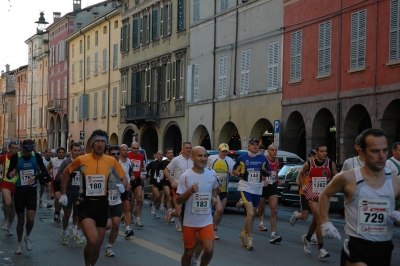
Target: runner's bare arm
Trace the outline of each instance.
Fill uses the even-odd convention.
[[[52,167],[53,169],[52,161],[50,161],[49,165],[47,167],[47,172],[50,173],[51,173]]]
[[[192,195],[192,194],[197,192],[199,188],[198,184],[197,182],[193,184],[187,191],[182,194],[178,194],[176,200],[177,204],[182,204],[186,202]]]
[[[304,179],[306,176],[306,174],[309,170],[308,162],[306,162],[301,169],[298,174],[298,178],[301,186],[304,190]]]
[[[170,173],[171,172],[169,168],[167,166],[164,170],[164,175],[168,180],[171,184],[175,181],[171,178]]]
[[[321,224],[329,221],[329,215],[328,215],[330,203],[330,198],[335,194],[343,191],[347,182],[346,180],[346,176],[344,173],[340,173],[342,174],[337,175],[327,186],[322,192],[319,196],[319,208],[320,214]]]
[[[61,193],[62,195],[66,195],[66,189],[68,184],[69,178],[69,170],[68,168],[70,167],[66,167],[62,173],[61,184]]]

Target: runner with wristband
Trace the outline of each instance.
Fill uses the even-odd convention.
[[[165,155],[168,159],[161,161],[156,170],[161,181],[163,188],[165,199],[165,206],[167,210],[167,213],[170,209],[172,211],[171,205],[172,205],[171,187],[171,183],[169,181],[164,175],[164,171],[173,158],[173,149],[168,147],[165,151]],[[173,178],[173,172],[170,172],[170,174]],[[162,210],[162,215],[164,215],[163,211]],[[165,221],[166,219],[166,214],[165,216]]]

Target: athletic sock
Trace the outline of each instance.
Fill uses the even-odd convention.
[[[126,226],[126,230],[131,230],[131,227],[130,226]]]
[[[323,243],[318,243],[318,249],[319,251],[322,247],[323,249]]]
[[[275,235],[276,232],[271,232],[271,238],[274,234]]]
[[[112,248],[112,244],[108,243],[106,247],[107,248]]]
[[[307,236],[306,237],[307,241],[310,241],[312,236],[313,235],[311,235],[307,233]]]

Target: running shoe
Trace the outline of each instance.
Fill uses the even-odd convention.
[[[68,245],[68,239],[69,235],[68,234],[64,234],[62,231],[61,236],[61,243],[64,245]]]
[[[175,218],[173,217],[172,216],[171,221],[172,224],[175,223]]]
[[[273,244],[278,243],[276,242],[280,242],[282,241],[282,237],[278,235],[274,234],[272,234],[270,239],[270,243]]]
[[[160,217],[160,210],[157,210],[156,208],[154,218],[159,219]]]
[[[330,255],[324,248],[321,248],[318,252],[318,257],[319,259],[323,258],[327,258],[331,256]]]
[[[126,230],[125,233],[125,238],[129,238],[129,237],[134,235],[134,233],[132,229],[128,229],[130,230]]]
[[[192,255],[191,262],[190,266],[197,266],[197,261],[194,255],[193,257]]]
[[[171,209],[170,208],[167,212],[166,217],[165,215],[165,220],[167,224],[170,224],[172,221],[171,215],[172,215],[173,210]]]
[[[290,219],[290,225],[293,226],[295,225],[298,219],[297,216],[299,213],[298,211],[294,211],[294,212]]]
[[[17,254],[21,254],[22,252],[22,244],[18,244],[14,253]]]
[[[56,213],[54,215],[54,222],[59,223],[60,221],[60,215]]]
[[[85,242],[82,235],[80,233],[76,233],[75,235],[74,233],[74,240],[75,240],[77,244],[84,244]]]
[[[40,198],[39,203],[39,207],[42,208],[43,206],[42,200]]]
[[[310,240],[310,244],[315,245],[319,244],[318,243],[318,242],[317,238],[315,234],[313,234]]]
[[[13,235],[12,227],[10,224],[7,231],[7,235],[9,236]]]
[[[51,203],[47,203],[47,208],[52,208],[53,207]]]
[[[253,242],[253,238],[252,237],[248,237],[247,240],[247,250],[253,250],[254,249]]]
[[[30,237],[27,237],[25,234],[24,240],[26,244],[26,249],[29,251],[33,250],[32,249],[32,245]]]
[[[307,235],[303,235],[302,237],[302,241],[304,245],[304,249],[305,253],[310,254],[311,252],[311,247],[310,243],[306,238]]]
[[[241,198],[238,203],[237,201],[236,207],[239,211],[243,206],[243,201]]]
[[[179,221],[176,225],[176,231],[178,232],[182,232],[182,226],[180,222]]]
[[[218,231],[216,228],[214,231],[214,238],[215,240],[219,240]]]
[[[143,225],[140,220],[140,218],[136,218],[136,220],[134,224],[135,226],[139,227],[143,227]]]
[[[3,226],[2,227],[3,230],[8,230],[8,225],[9,223],[8,222],[4,222]]]
[[[268,230],[266,226],[265,228],[265,225],[262,223],[261,222],[258,228],[259,231],[267,231]]]
[[[239,236],[240,240],[241,238],[241,245],[244,247],[248,246],[247,245],[247,237],[245,232],[243,230]]]
[[[112,250],[111,247],[106,247],[105,254],[105,256],[110,257],[115,257],[115,255]]]
[[[160,207],[160,216],[163,217],[164,217],[165,213],[165,208],[164,207]]]
[[[51,196],[51,200],[54,200],[55,198],[56,197],[52,194]]]
[[[151,213],[154,217],[155,213],[155,209],[156,209],[154,205],[152,206],[151,207]]]

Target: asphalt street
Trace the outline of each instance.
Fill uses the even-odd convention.
[[[345,236],[343,229],[345,223],[343,218],[338,214],[330,214],[331,219],[342,235],[342,240],[324,240],[324,247],[331,254],[330,258],[320,260],[318,257],[317,246],[312,246],[312,254],[306,254],[303,250],[303,245],[301,241],[301,236],[306,233],[310,221],[298,221],[295,226],[290,226],[289,219],[294,210],[299,210],[298,204],[287,208],[279,204],[278,225],[278,234],[282,236],[282,242],[275,244],[270,244],[269,210],[266,210],[266,224],[268,228],[268,232],[254,231],[254,251],[248,251],[241,246],[238,236],[244,225],[245,213],[232,208],[227,208],[218,229],[220,240],[215,241],[214,255],[210,265],[294,265],[298,266],[307,265],[339,265],[341,247]],[[121,224],[119,236],[113,247],[116,256],[111,258],[103,256],[108,237],[107,232],[97,265],[161,265],[165,266],[180,265],[180,259],[183,252],[183,245],[180,233],[176,232],[175,226],[165,224],[164,219],[155,219],[150,213],[148,201],[146,200],[143,206],[142,218],[143,228],[134,228],[135,236],[128,240],[123,239],[125,226]],[[40,265],[84,265],[83,254],[83,245],[77,244],[70,235],[69,245],[62,245],[60,241],[61,225],[54,222],[53,217],[54,209],[38,208],[35,220],[35,224],[31,236],[33,247],[32,251],[27,251],[23,242],[23,252],[20,256],[13,253],[17,243],[15,227],[16,220],[13,225],[14,229],[14,236],[7,236],[5,231],[0,231],[0,265],[27,265],[31,266]],[[400,228],[396,226],[393,240],[395,247],[392,258],[392,265],[400,265]],[[256,217],[254,228],[258,226],[259,221]],[[1,215],[1,225],[4,217]]]

